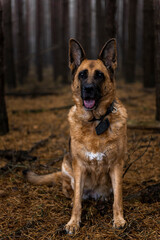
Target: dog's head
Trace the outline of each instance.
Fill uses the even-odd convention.
[[[69,45],[69,66],[71,70],[73,80],[72,85],[73,97],[76,104],[77,105],[83,106],[85,110],[96,110],[102,106],[109,104],[114,100],[115,94],[115,89],[114,72],[117,65],[117,58],[116,43],[115,39],[112,39],[107,42],[102,49],[97,60],[88,60],[84,51],[80,44],[75,40],[71,38]]]

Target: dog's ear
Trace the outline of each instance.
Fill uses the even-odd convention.
[[[111,39],[107,42],[106,43],[103,47],[101,51],[100,50],[99,58],[109,70],[114,71],[117,66],[117,52],[116,45],[116,41],[113,37],[113,39]]]
[[[81,63],[86,57],[85,53],[79,42],[74,39],[70,39],[69,44],[69,66],[71,70],[72,73],[74,73],[80,65]]]

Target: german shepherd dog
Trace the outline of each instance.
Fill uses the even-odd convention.
[[[104,46],[101,51],[97,60],[88,60],[84,51],[80,44],[75,39],[70,39],[69,46],[69,65],[72,75],[72,84],[71,86],[75,105],[70,109],[68,117],[70,128],[70,151],[64,157],[61,170],[62,171],[46,175],[38,175],[30,171],[26,171],[26,176],[29,182],[39,185],[46,184],[54,184],[61,181],[64,195],[71,198],[73,202],[73,207],[70,221],[66,224],[65,229],[68,233],[75,233],[79,228],[81,220],[81,215],[82,207],[81,203],[83,198],[90,197],[96,199],[100,198],[106,200],[112,191],[114,196],[113,211],[113,227],[118,228],[123,228],[126,222],[123,216],[122,189],[122,181],[123,163],[125,159],[127,148],[126,139],[127,141],[126,126],[127,114],[125,108],[116,96],[115,81],[115,69],[117,65],[116,39],[110,39]]]

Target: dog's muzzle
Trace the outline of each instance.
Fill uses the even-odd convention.
[[[100,97],[100,92],[98,88],[93,84],[86,84],[82,86],[81,91],[81,95],[83,102],[84,107],[88,110],[92,110],[95,109],[98,103],[98,101]]]

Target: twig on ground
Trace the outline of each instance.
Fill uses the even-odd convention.
[[[30,154],[28,153],[30,152],[21,150],[17,151],[13,150],[9,149],[10,150],[0,150],[0,158],[5,158],[5,159],[17,162],[20,161],[18,162],[27,161],[25,160],[30,161],[34,161],[38,158],[35,156],[28,155]]]
[[[57,162],[63,160],[63,157],[65,156],[60,156],[60,157],[52,159],[47,165],[47,167],[49,167],[53,165]]]
[[[153,203],[159,201],[160,201],[160,183],[155,183],[157,184],[150,185],[140,191],[137,192],[132,194],[125,197],[126,200],[131,201],[137,200],[143,203]]]
[[[137,123],[138,124],[132,124],[128,123],[127,126],[128,129],[145,130],[152,131],[160,132],[160,126],[156,125],[158,126],[155,125],[152,125],[148,126],[144,124],[145,125],[141,124]]]
[[[50,139],[54,138],[57,136],[55,134],[51,134],[50,136],[46,138],[35,143],[34,144],[30,149],[28,152],[28,153],[32,153],[34,150],[38,150],[37,149],[46,145]]]
[[[37,160],[37,157],[35,156],[31,156],[32,152],[44,146],[48,143],[50,139],[55,138],[56,136],[55,134],[51,134],[50,136],[46,138],[35,143],[34,144],[28,151],[20,150],[17,151],[9,149],[10,150],[0,150],[0,158],[4,158],[10,161],[3,167],[0,168],[0,171],[3,172],[7,172],[12,170],[17,167],[16,163],[18,162],[29,161],[33,161]],[[51,167],[54,163],[59,161],[63,159],[63,156],[60,157],[56,159],[53,159],[51,163],[49,163],[49,164]]]
[[[124,167],[125,169],[130,161],[130,159],[131,155],[135,153],[138,149],[139,145],[141,141],[141,139],[139,139],[134,147],[129,149],[128,151],[128,153],[129,151],[128,158],[125,163]],[[130,154],[131,149],[132,151]]]
[[[151,142],[151,137],[149,141],[149,142],[146,148],[143,153],[130,163],[128,165],[125,170],[123,174],[123,179],[125,175],[129,169],[132,165],[134,163],[144,156],[144,155],[147,151],[149,147]]]

